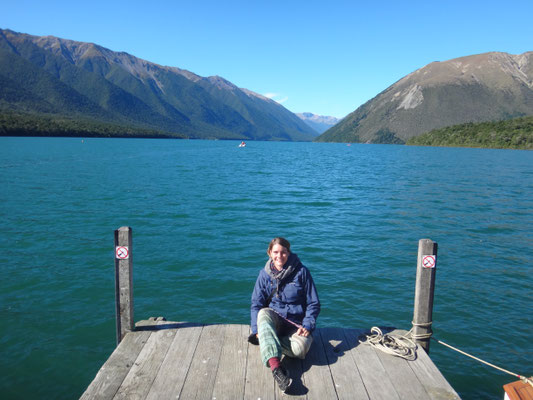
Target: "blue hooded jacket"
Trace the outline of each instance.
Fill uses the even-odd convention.
[[[285,318],[297,324],[301,325],[311,333],[316,327],[316,319],[320,311],[320,302],[313,280],[309,271],[300,261],[298,257],[295,253],[291,253],[286,263],[283,268],[289,270],[289,273],[284,276],[281,281],[273,277],[270,272],[272,259],[268,260],[264,268],[260,272],[253,291],[251,301],[251,326],[253,335],[257,333],[257,317],[259,310],[266,307],[270,307]]]

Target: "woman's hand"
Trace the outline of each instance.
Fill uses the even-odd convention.
[[[305,337],[308,337],[310,333],[308,330],[303,327],[299,327],[297,331],[297,335]]]

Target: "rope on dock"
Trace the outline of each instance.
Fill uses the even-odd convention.
[[[370,345],[388,354],[406,359],[407,360],[412,361],[416,359],[416,351],[417,345],[407,336],[409,333],[403,336],[396,335],[388,333],[384,334],[379,327],[371,327],[371,334],[367,335],[362,335],[366,339],[362,341],[360,336],[359,341],[360,343]]]
[[[360,343],[370,345],[388,354],[406,359],[411,361],[416,359],[416,352],[417,346],[413,340],[417,340],[430,338],[434,340],[438,343],[473,359],[498,370],[519,378],[522,382],[527,383],[533,386],[533,377],[529,378],[507,370],[490,363],[463,351],[442,341],[439,340],[432,336],[432,332],[425,334],[414,334],[412,329],[403,336],[390,334],[383,334],[381,330],[377,327],[372,327],[370,335],[362,335],[359,340]],[[429,327],[432,322],[424,324],[412,324],[418,326]],[[362,336],[366,340],[361,340]]]
[[[460,353],[475,360],[494,368],[498,370],[519,378],[522,382],[527,383],[533,386],[533,377],[529,378],[515,373],[502,368],[481,359],[465,352],[448,344],[437,339],[433,337],[431,338],[440,344]]]

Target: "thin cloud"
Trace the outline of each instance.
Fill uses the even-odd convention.
[[[277,93],[272,93],[271,92],[263,94],[263,96],[275,101],[280,104],[281,104],[287,101],[288,100],[288,96],[284,96],[283,94]]]

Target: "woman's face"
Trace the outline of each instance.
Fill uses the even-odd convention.
[[[279,244],[274,244],[269,254],[273,262],[276,269],[281,270],[286,262],[287,262],[290,252],[283,246]]]

